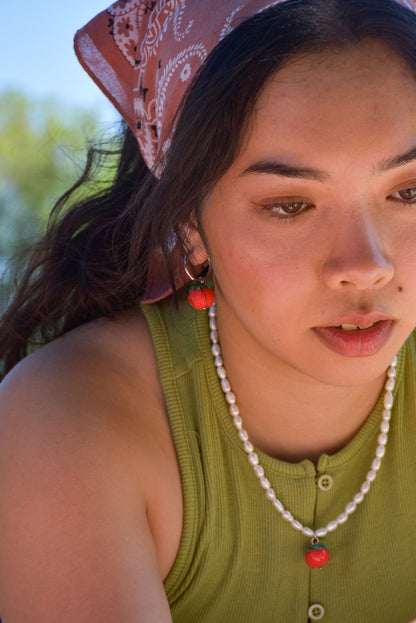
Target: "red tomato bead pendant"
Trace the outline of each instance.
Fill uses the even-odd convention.
[[[197,283],[194,287],[193,285],[188,295],[188,301],[191,306],[198,310],[208,309],[215,301],[215,294],[214,290],[210,287],[202,284]]]
[[[329,552],[325,544],[321,543],[313,543],[307,550],[305,556],[305,560],[307,564],[310,568],[321,568],[328,563],[330,557]]]

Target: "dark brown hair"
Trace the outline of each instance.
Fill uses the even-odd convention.
[[[211,54],[193,82],[178,113],[176,130],[161,179],[156,180],[147,169],[131,133],[125,126],[121,142],[109,151],[90,149],[85,171],[78,183],[59,200],[53,211],[45,237],[26,254],[25,266],[16,275],[16,292],[0,323],[0,353],[5,373],[35,345],[47,342],[80,324],[102,315],[109,316],[138,304],[144,292],[150,252],[157,248],[161,250],[171,276],[175,271],[169,248],[174,234],[180,248],[185,248],[184,226],[192,214],[198,218],[204,199],[235,158],[244,128],[260,91],[269,77],[295,55],[354,45],[366,38],[379,38],[386,42],[416,70],[416,15],[393,0],[290,0],[248,19],[223,40]],[[116,154],[118,162],[110,184],[100,186],[91,194],[90,186],[96,162],[113,161]]]

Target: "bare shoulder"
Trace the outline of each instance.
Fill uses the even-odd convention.
[[[145,320],[139,312],[134,312],[111,319],[99,319],[81,326],[30,355],[12,370],[0,386],[0,432],[25,431],[40,441],[42,435],[46,435],[49,442],[56,441],[66,445],[82,438],[87,442],[92,440],[98,449],[101,435],[106,436],[107,450],[134,438],[134,432],[138,444],[149,429],[166,423],[163,399],[152,342]],[[82,444],[75,444],[74,451],[82,451]],[[143,451],[148,445],[143,443]]]
[[[181,492],[180,481],[151,338],[146,322],[138,311],[111,320],[101,319],[78,328],[29,356],[10,373],[0,386],[0,528],[3,536],[0,549],[0,611],[7,620],[27,620],[27,613],[37,612],[36,621],[75,620],[171,621],[161,582],[175,558],[181,531]],[[167,507],[172,509],[172,527],[166,532]],[[58,611],[64,601],[67,609],[67,619]]]
[[[12,370],[0,387],[17,382],[28,382],[35,377],[39,380],[45,372],[61,378],[62,382],[76,380],[83,386],[104,374],[122,375],[129,368],[141,374],[155,370],[155,357],[150,333],[143,315],[139,310],[121,314],[112,319],[100,318],[80,326],[29,355]],[[60,372],[64,371],[71,376],[64,378]],[[89,368],[94,363],[98,368]]]

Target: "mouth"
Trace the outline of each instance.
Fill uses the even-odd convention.
[[[393,329],[394,323],[392,319],[380,319],[372,321],[368,320],[361,320],[361,324],[345,323],[324,327],[316,327],[315,332],[321,341],[330,349],[344,356],[359,357],[373,355],[382,349],[389,339]]]

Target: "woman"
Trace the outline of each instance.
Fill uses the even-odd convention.
[[[407,623],[416,616],[415,439],[416,210],[416,6],[406,0],[291,0],[276,2],[118,2],[78,33],[75,47],[83,64],[118,107],[129,125],[112,188],[77,203],[49,232],[34,254],[3,322],[1,346],[7,374],[1,389],[0,514],[0,610],[5,623],[68,621],[179,622],[363,621]],[[194,310],[183,294],[183,285],[191,280],[190,302],[200,308],[216,297],[209,310]],[[36,338],[48,343],[18,363]]]

